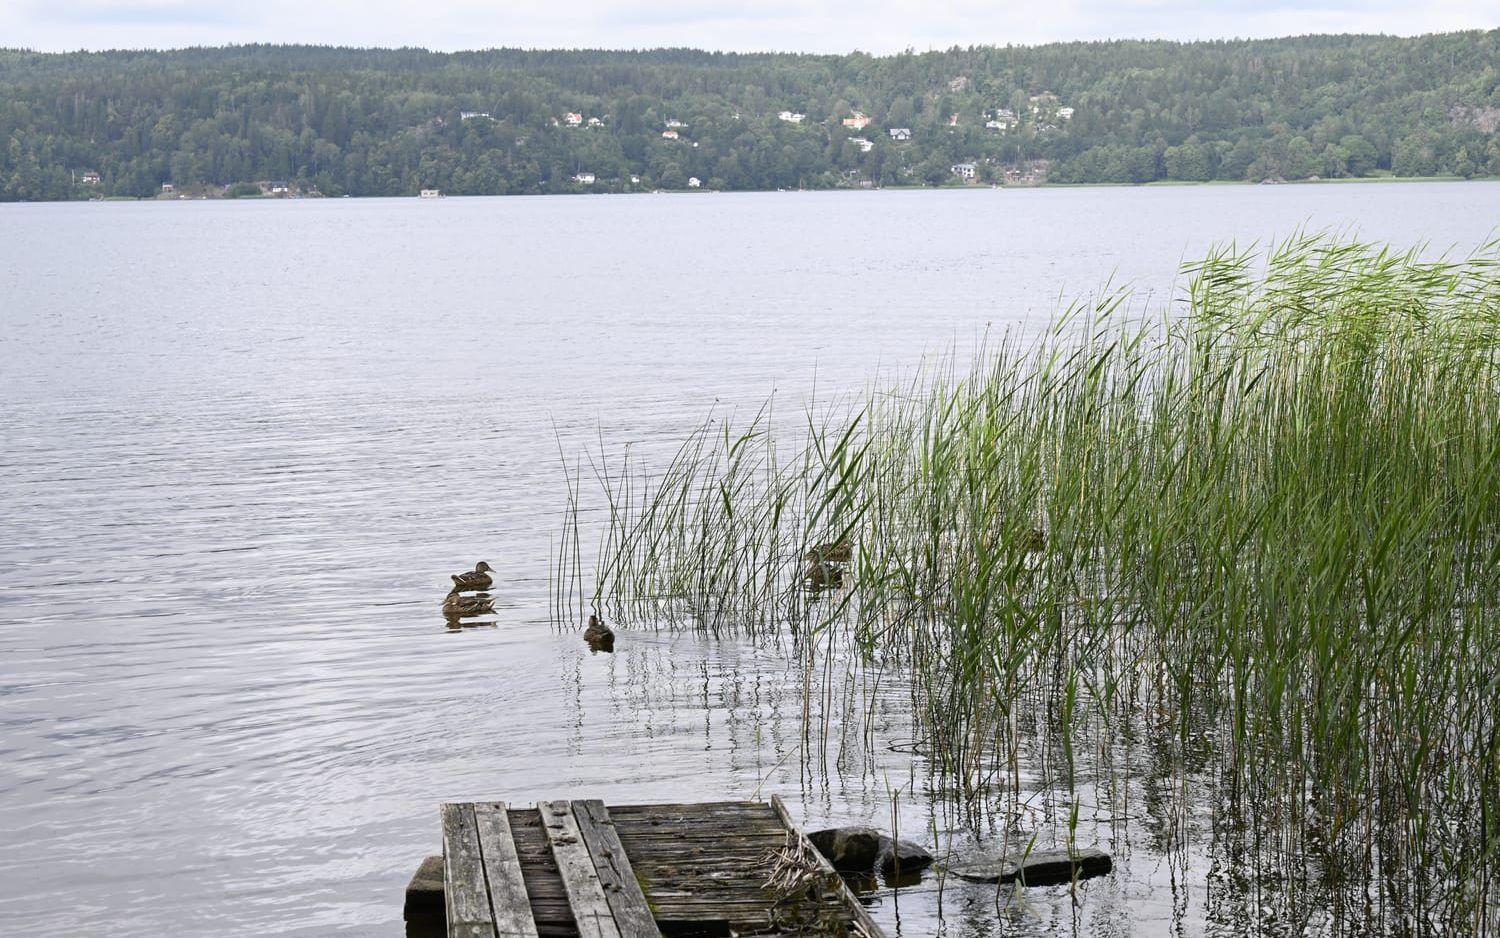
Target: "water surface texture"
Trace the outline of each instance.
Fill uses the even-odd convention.
[[[1115,281],[1169,303],[1179,263],[1222,241],[1263,241],[1308,226],[1465,253],[1488,238],[1500,213],[1500,183],[271,202],[0,205],[0,933],[42,935],[400,935],[401,889],[421,856],[437,851],[439,801],[594,796],[617,802],[755,797],[779,791],[808,823],[899,819],[907,832],[935,825],[896,676],[878,690],[874,736],[852,732],[818,754],[804,751],[801,686],[785,649],[693,635],[622,633],[615,656],[589,654],[575,625],[549,622],[548,560],[566,497],[561,465],[591,445],[661,447],[680,437],[713,407],[752,407],[773,391],[792,406],[1008,329],[1038,329],[1070,297]],[[951,882],[877,893],[873,914],[899,935],[1203,934],[1227,927],[1210,885],[1223,871],[1196,831],[1154,831],[1148,790],[1140,814],[1088,818],[1087,836],[1116,853],[1118,873],[1079,892],[1034,889],[1022,902]],[[483,557],[499,569],[497,626],[450,633],[438,612],[448,575]],[[1142,784],[1150,788],[1151,751],[1141,742]]]

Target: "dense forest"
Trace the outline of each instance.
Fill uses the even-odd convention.
[[[0,49],[0,200],[33,200],[174,194],[255,195],[276,191],[329,195],[410,195],[427,186],[458,195],[620,190],[651,188],[759,189],[1012,182],[1140,183],[1158,180],[1240,180],[1500,174],[1500,30],[1415,37],[1317,36],[1270,40],[1198,42],[1128,41],[972,48],[892,55],[727,54],[678,49],[633,52],[495,50],[459,53],[278,46],[54,54]]]

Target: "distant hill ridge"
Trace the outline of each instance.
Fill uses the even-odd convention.
[[[458,195],[689,188],[724,189],[1055,182],[1096,183],[1500,174],[1500,29],[1404,38],[1348,35],[1181,43],[1131,40],[1020,47],[974,47],[884,56],[706,52],[692,49],[542,51],[507,49],[464,52],[260,45],[174,50],[52,54],[0,49],[0,199],[65,199],[118,196],[299,194],[412,195],[427,187]]]

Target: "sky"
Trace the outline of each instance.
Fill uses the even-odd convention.
[[[177,0],[0,0],[0,47],[56,51],[117,48],[161,48],[259,42],[378,46],[418,46],[446,51],[504,46],[538,48],[638,48],[680,46],[732,51],[870,52],[878,54],[976,44],[1034,44],[1053,41],[1129,38],[1203,39],[1353,32],[1407,35],[1463,29],[1500,27],[1500,0],[1323,0],[1314,3],[1297,0],[1007,0],[653,0]]]

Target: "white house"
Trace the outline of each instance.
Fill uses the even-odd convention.
[[[905,141],[910,139],[912,133],[909,128],[890,128],[888,132],[890,137],[894,140],[899,141]]]
[[[289,193],[290,189],[289,184],[285,181],[272,181],[269,186],[271,194],[284,194]]]
[[[641,176],[633,174],[629,176],[631,184],[639,184],[641,181]]]
[[[1064,120],[1070,120],[1075,113],[1075,109],[1069,106],[1059,107],[1057,111],[1058,117]]]
[[[664,127],[671,129],[678,129],[685,128],[687,125],[682,121],[674,119],[668,119],[664,121]]]
[[[661,136],[665,139],[676,140],[680,138],[679,131],[670,129],[662,132]]]
[[[583,122],[583,114],[575,112],[566,112],[564,116],[565,123],[569,126],[580,126]]]
[[[586,185],[591,185],[595,183],[596,177],[594,173],[590,172],[579,172],[572,177],[575,182]]]
[[[96,185],[100,183],[101,177],[99,173],[95,171],[87,171],[82,174],[81,178],[81,182],[86,185]]]
[[[689,178],[687,183],[690,188],[698,188],[702,186],[701,180],[695,176]]]
[[[1000,120],[993,119],[987,121],[984,126],[988,129],[993,129],[1003,131],[1007,129],[1008,125],[1007,123]]]
[[[867,153],[871,151],[874,146],[873,142],[866,138],[862,137],[850,137],[849,142],[859,147],[860,151]]]
[[[490,112],[480,111],[469,111],[465,110],[460,112],[460,120],[483,119],[492,119]]]
[[[955,175],[965,180],[971,180],[975,178],[976,172],[976,164],[971,163],[964,163],[956,164],[951,167],[951,172]]]
[[[589,117],[587,120],[587,126],[592,127],[599,127],[604,125],[603,120],[597,117]]]
[[[783,110],[778,113],[778,119],[787,122],[799,124],[805,120],[806,115],[802,113],[798,113],[787,110]]]
[[[161,188],[162,193],[171,193],[175,192],[175,186],[171,183],[163,183]]]

